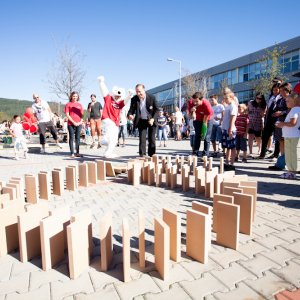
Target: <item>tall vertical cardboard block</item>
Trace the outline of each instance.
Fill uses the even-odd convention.
[[[176,155],[175,160],[175,164],[177,167],[177,171],[179,174],[180,166],[180,156],[178,155]]]
[[[202,158],[203,162],[203,167],[206,169],[208,165],[208,160],[207,156],[203,156]]]
[[[172,166],[170,171],[171,181],[171,189],[175,189],[177,186],[177,166],[175,165],[173,166]]]
[[[143,212],[140,210],[139,209],[138,216],[138,228],[139,246],[139,266],[142,268],[146,267],[145,266],[145,218]]]
[[[63,194],[64,188],[64,182],[63,173],[61,169],[56,169],[56,168],[52,170],[52,182],[53,194],[56,195],[60,196]]]
[[[183,164],[181,173],[182,181],[182,190],[184,191],[188,191],[190,187],[190,183],[189,172],[190,169],[188,165],[184,165]]]
[[[97,167],[96,162],[90,161],[87,163],[88,167],[88,182],[94,184],[98,183],[97,182]]]
[[[238,248],[239,233],[240,213],[240,209],[239,205],[231,204],[219,201],[217,204],[218,210],[217,221],[216,219],[217,225],[216,242],[221,245],[227,247],[237,250]]]
[[[24,198],[22,199],[21,195],[20,182],[18,182],[10,180],[6,186],[9,187],[14,188],[16,192],[16,199],[18,199],[20,201],[24,202]],[[24,195],[24,192],[23,193]]]
[[[127,219],[124,218],[122,224],[122,238],[123,250],[122,254],[123,258],[123,278],[124,282],[128,282],[131,280],[130,275],[130,234],[129,227]]]
[[[68,257],[69,259],[69,271],[71,279],[75,279],[87,269],[89,265],[92,248],[91,240],[92,236],[92,219],[90,210],[84,210],[71,217],[71,224],[67,226]]]
[[[218,209],[218,202],[223,202],[231,204],[233,204],[234,200],[233,196],[231,196],[220,194],[214,194],[213,199],[213,231],[216,232],[217,232],[218,228],[217,230]]]
[[[149,162],[148,161],[144,161],[141,167],[141,182],[144,183],[148,184],[148,166]]]
[[[155,154],[151,157],[151,161],[156,165],[159,163],[159,156],[156,154]]]
[[[237,182],[231,179],[230,180],[226,179],[225,179],[221,182],[221,186],[220,191],[223,195],[224,193],[224,187],[237,188],[238,188],[239,184],[239,182]]]
[[[229,187],[225,186],[223,189],[223,194],[226,195],[233,196],[233,194],[234,192],[241,193],[244,191],[240,188]]]
[[[208,159],[208,171],[211,171],[213,167],[213,159],[214,158],[210,157]]]
[[[179,215],[175,212],[171,210],[164,208],[163,211],[163,221],[169,226],[170,232],[170,258],[176,262],[179,262],[181,258],[181,219]]]
[[[24,195],[25,189],[24,182],[23,178],[17,177],[12,177],[9,182],[12,183],[17,183],[19,184],[20,192],[20,200],[23,202],[25,202],[25,193]]]
[[[97,160],[95,161],[97,165],[97,179],[101,181],[106,181],[106,166],[105,161],[101,160]]]
[[[6,194],[0,194],[0,204],[2,209],[2,203],[4,202],[11,201],[10,198],[11,198],[9,193],[4,193]]]
[[[192,203],[192,210],[194,210],[204,214],[208,215],[209,223],[210,223],[209,227],[211,231],[212,219],[212,206],[201,203],[194,201]]]
[[[30,174],[26,174],[25,177],[25,184],[26,196],[26,200],[29,204],[30,203],[34,204],[38,202],[38,193],[36,176],[34,176]]]
[[[84,162],[79,164],[79,186],[86,187],[88,187],[88,167],[86,163]]]
[[[133,165],[134,163],[140,161],[136,159],[131,159],[127,161],[127,175],[128,183],[131,184],[133,183]],[[101,163],[99,162],[101,161],[97,161],[97,165],[99,166],[98,162]],[[98,169],[98,175],[99,175],[99,167]],[[105,172],[105,177],[106,175],[106,170]],[[98,176],[98,180],[99,180],[99,176]]]
[[[171,163],[172,165],[172,159],[171,155],[167,155],[166,158],[166,163],[170,165]]]
[[[42,252],[42,266],[44,271],[49,270],[58,263],[64,259],[64,252],[67,247],[67,237],[66,228],[70,223],[70,212],[69,207],[62,207],[51,211],[50,216],[40,221],[41,248]]]
[[[233,193],[234,199],[234,204],[241,206],[240,207],[240,219],[239,230],[240,232],[249,235],[253,234],[252,233],[252,226],[253,206],[253,197],[254,196],[241,193]]]
[[[198,165],[198,157],[197,156],[193,156],[192,160],[193,166],[193,174],[195,177],[196,173],[196,169]]]
[[[220,157],[219,172],[219,174],[223,174],[224,172],[224,157]]]
[[[100,221],[100,233],[99,231],[100,237],[101,257],[101,271],[107,271],[112,259],[113,250],[112,235],[112,215],[111,213],[107,213]]]
[[[18,220],[17,216],[25,211],[23,203],[16,201],[12,201],[10,200],[8,201],[14,203],[0,210],[0,257],[2,257],[10,252],[19,248],[19,241],[18,224]]]
[[[164,221],[159,218],[155,218],[154,221],[154,248],[155,262],[155,266],[158,272],[164,281],[169,279],[169,273],[170,241],[170,230],[168,226]]]
[[[158,164],[154,167],[156,168],[155,173],[155,183],[156,187],[157,187],[161,186],[162,182],[162,164],[158,163],[160,164]]]
[[[192,210],[187,210],[186,236],[186,254],[196,260],[203,263],[207,263],[208,259],[208,251],[210,247],[211,243],[211,222],[208,215]]]
[[[148,185],[154,185],[155,181],[155,166],[154,162],[149,162],[148,165],[147,169],[148,175]]]
[[[171,172],[172,164],[167,163],[165,167],[166,179],[166,187],[171,187]]]
[[[26,262],[34,257],[41,255],[41,249],[40,226],[40,221],[44,218],[48,216],[49,214],[48,206],[46,205],[34,204],[36,205],[32,205],[28,211],[19,215],[18,218],[19,243],[20,247],[20,258],[21,262]]]
[[[141,182],[141,164],[137,162],[136,161],[133,165],[133,181],[132,179],[133,186],[138,186]]]
[[[252,220],[254,221],[255,216],[256,212],[257,193],[257,187],[251,186],[243,186],[241,182],[238,188],[243,190],[241,191],[245,194],[248,194],[253,196],[253,205]]]
[[[78,186],[77,172],[77,168],[74,166],[67,166],[66,169],[66,189],[70,191],[74,191],[77,190]]]
[[[113,167],[111,162],[106,161],[106,176],[111,177],[115,177],[116,175]]]
[[[10,187],[6,185],[6,187],[5,185],[2,189],[2,193],[5,194],[9,194],[10,200],[14,200],[17,199],[17,191],[15,187]]]
[[[214,187],[215,177],[217,176],[218,172],[216,168],[214,168],[209,171],[206,171],[205,176],[205,197],[208,198],[212,199],[213,197],[214,191]]]
[[[48,172],[41,171],[40,173],[39,171],[38,177],[39,187],[39,191],[40,199],[46,200],[50,200],[51,196],[50,181],[49,175]]]
[[[205,176],[206,170],[201,166],[200,166],[196,168],[195,181],[195,193],[197,194],[201,194],[205,193]]]

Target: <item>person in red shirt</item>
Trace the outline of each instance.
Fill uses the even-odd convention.
[[[213,115],[213,111],[211,105],[208,100],[204,99],[202,92],[195,92],[188,104],[190,115],[194,119],[193,123],[195,130],[194,149],[195,153],[198,157],[203,156],[209,156],[210,141],[210,137],[212,129],[213,123],[212,117]],[[206,134],[204,138],[204,148],[202,154],[199,151],[201,140],[201,132],[203,124],[207,127]]]
[[[64,111],[67,117],[68,121],[69,143],[69,145],[71,153],[71,157],[81,157],[79,151],[80,139],[80,135],[82,127],[82,120],[84,111],[82,106],[79,102],[79,95],[77,92],[73,91],[70,95],[69,100],[64,109]],[[75,138],[75,149],[76,153],[74,153],[74,136]]]
[[[130,89],[126,98],[124,100],[125,93],[125,89],[114,86],[112,90],[112,94],[110,95],[106,86],[104,82],[104,76],[99,76],[98,79],[101,93],[104,98],[104,106],[102,114],[102,123],[104,127],[104,135],[102,139],[102,144],[106,144],[107,147],[103,155],[108,158],[114,158],[118,156],[112,152],[117,144],[119,128],[120,118],[120,113],[122,109],[126,104],[133,94],[133,93]]]
[[[243,157],[242,162],[247,162],[247,136],[249,124],[249,118],[247,110],[247,106],[244,104],[239,104],[238,107],[238,115],[235,122],[236,130],[235,145],[236,143],[236,154],[235,161],[237,162],[239,158],[240,151],[243,151]]]

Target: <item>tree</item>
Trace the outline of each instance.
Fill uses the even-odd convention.
[[[57,61],[53,65],[51,70],[48,75],[48,81],[50,92],[55,94],[59,98],[64,100],[68,99],[72,91],[76,91],[80,94],[83,88],[83,83],[86,73],[83,69],[81,64],[84,58],[83,54],[78,50],[76,48],[65,45],[63,48],[59,49]]]
[[[182,96],[186,99],[190,99],[195,92],[200,91],[203,93],[204,98],[206,98],[208,93],[208,76],[202,73],[191,73],[187,70],[183,70],[186,75],[182,78]]]
[[[270,91],[273,84],[272,81],[277,77],[278,77],[285,81],[286,77],[284,76],[282,71],[284,66],[280,59],[285,52],[285,48],[276,46],[271,50],[266,50],[265,54],[260,58],[257,62],[261,64],[261,71],[259,79],[253,83],[253,87],[255,91],[264,94],[268,94]]]

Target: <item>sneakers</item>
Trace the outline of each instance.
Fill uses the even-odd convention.
[[[90,149],[94,148],[95,144],[95,142],[93,142],[90,147]]]
[[[46,153],[45,148],[41,148],[40,152],[41,154],[45,154]]]
[[[98,149],[102,147],[100,142],[99,141],[97,148]]]
[[[245,158],[243,158],[242,161],[243,163],[247,163],[247,159]]]
[[[288,173],[284,173],[280,175],[280,178],[285,179],[295,180],[297,179],[296,174],[295,174],[291,172],[286,172]]]
[[[60,143],[56,143],[57,147],[59,147],[61,150],[63,147]]]

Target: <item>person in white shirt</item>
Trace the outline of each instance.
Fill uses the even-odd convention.
[[[123,142],[122,147],[125,147],[125,139],[127,132],[127,120],[128,106],[127,108],[126,106],[122,108],[120,115],[119,133],[118,136],[118,142],[117,146],[120,146],[120,138],[122,138]]]
[[[52,112],[47,102],[40,99],[39,95],[35,94],[33,94],[34,103],[32,105],[33,112],[38,121],[38,125],[40,137],[40,143],[42,146],[41,153],[45,153],[45,142],[46,144],[45,134],[47,129],[50,131],[57,146],[62,150],[62,146],[58,143],[58,137],[56,129],[51,119]]]
[[[286,165],[288,169],[288,173],[284,173],[279,177],[286,179],[296,179],[298,156],[297,146],[300,138],[300,97],[297,93],[293,93],[286,98],[286,102],[287,106],[290,109],[283,123],[278,121],[275,123],[275,127],[282,128],[282,135],[284,138],[285,143],[284,144],[284,149]]]
[[[175,140],[179,141],[180,140],[182,139],[181,133],[181,129],[183,125],[184,118],[182,113],[179,109],[179,107],[175,107],[175,125],[176,135]]]

